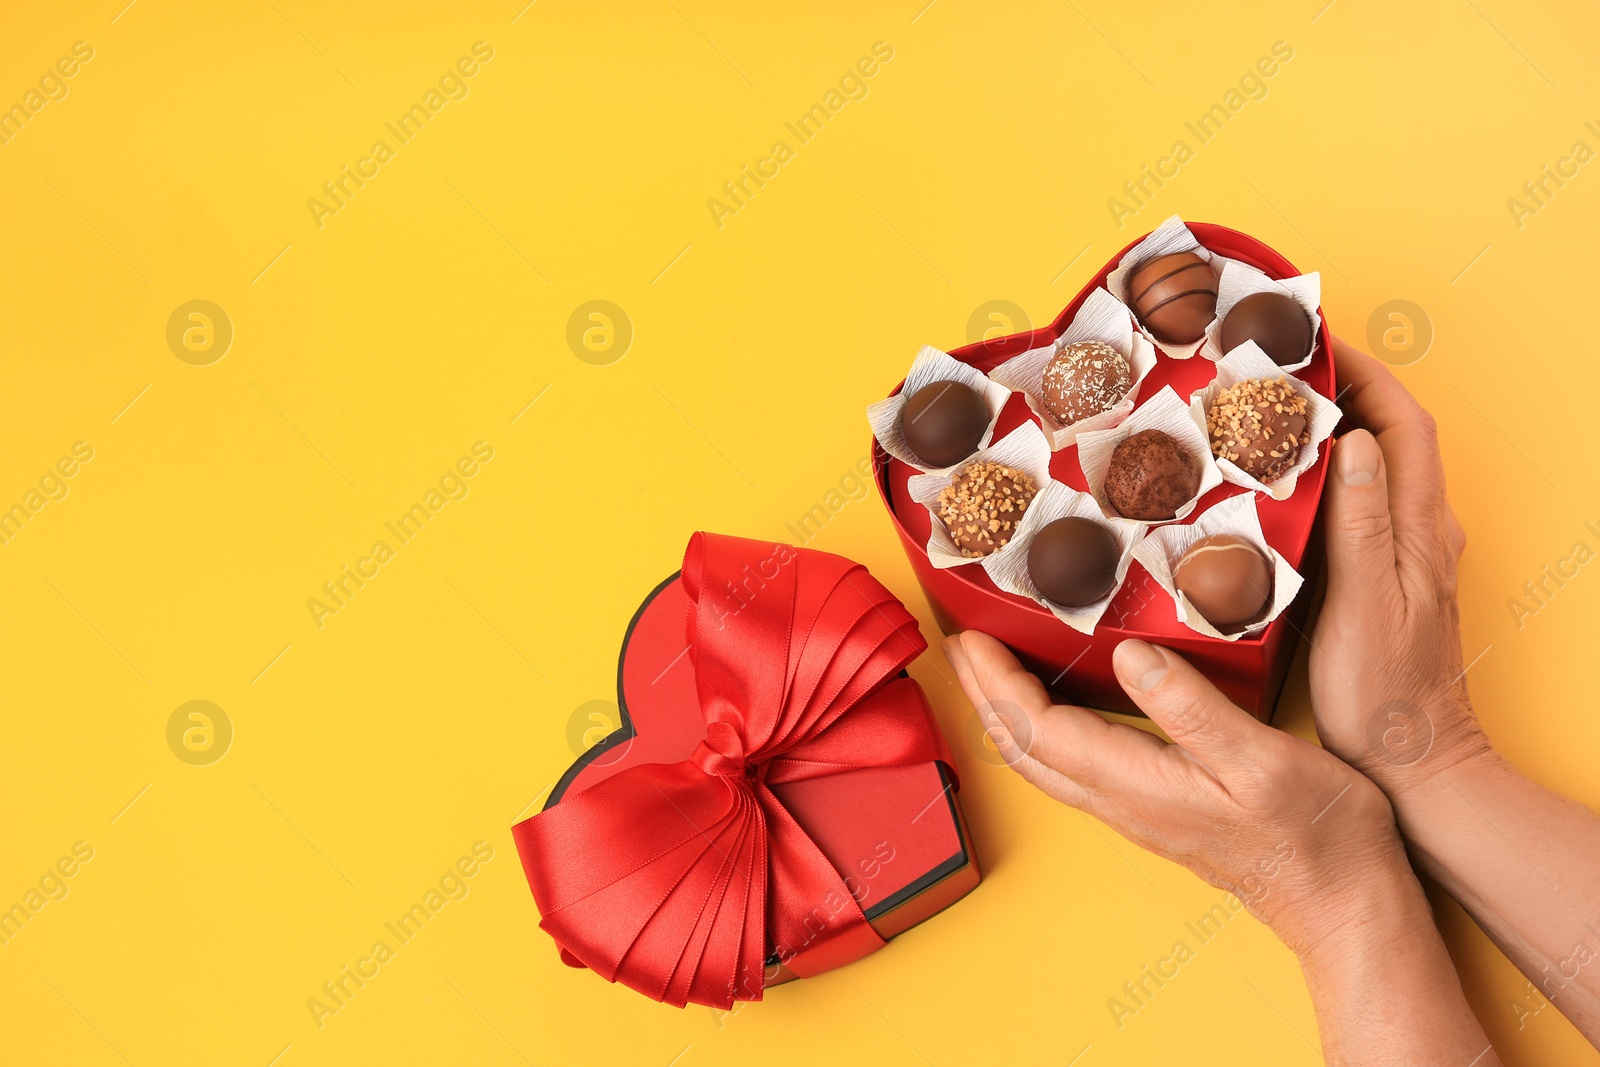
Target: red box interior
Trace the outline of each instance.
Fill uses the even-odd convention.
[[[1328,442],[1324,442],[1318,462],[1300,476],[1295,493],[1280,502],[1258,493],[1257,502],[1263,532],[1269,544],[1308,580],[1293,605],[1258,635],[1230,642],[1201,635],[1178,620],[1173,601],[1136,562],[1093,636],[1080,634],[1030,600],[1000,591],[977,564],[936,570],[925,554],[932,516],[906,492],[915,469],[891,457],[874,441],[873,456],[878,487],[904,548],[942,629],[947,633],[976,628],[1000,639],[1064,701],[1132,714],[1140,714],[1116,682],[1109,663],[1112,650],[1124,639],[1135,637],[1159,643],[1185,656],[1238,704],[1264,721],[1270,718],[1309,609],[1313,579],[1322,559],[1318,509],[1327,470]],[[1116,254],[1049,326],[956,349],[950,355],[986,373],[1016,354],[1054,342],[1068,327],[1087,295],[1100,285],[1137,240]],[[1189,228],[1205,248],[1251,265],[1277,280],[1301,273],[1286,259],[1255,238],[1223,226],[1189,222]],[[1147,400],[1168,384],[1185,400],[1215,377],[1215,363],[1202,356],[1177,361],[1162,354],[1139,394]],[[1330,334],[1324,317],[1314,360],[1294,375],[1328,398],[1336,398]],[[1056,481],[1088,491],[1074,445],[1052,454],[1051,472]],[[995,431],[996,440],[1032,417],[1021,393],[1015,393],[1005,405]],[[1226,482],[1206,495],[1188,522],[1224,498],[1250,490]]]

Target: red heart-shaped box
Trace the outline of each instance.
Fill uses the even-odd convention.
[[[892,458],[874,441],[874,462],[877,485],[914,571],[945,633],[976,629],[1004,641],[1060,700],[1138,715],[1138,711],[1116,681],[1111,667],[1111,652],[1122,640],[1139,637],[1181,653],[1237,704],[1265,722],[1269,719],[1307,618],[1314,576],[1323,559],[1318,512],[1327,470],[1328,441],[1324,443],[1317,463],[1301,476],[1294,494],[1280,502],[1258,495],[1259,514],[1264,537],[1307,581],[1293,605],[1257,635],[1230,642],[1202,635],[1179,622],[1173,601],[1137,563],[1093,635],[1082,635],[1030,600],[1000,591],[978,565],[934,569],[925,551],[932,517],[906,490],[915,468]],[[1054,342],[1064,333],[1089,293],[1101,285],[1137,240],[1115,255],[1049,326],[956,349],[949,354],[985,373],[1017,354]],[[1187,224],[1202,246],[1280,279],[1300,274],[1290,262],[1255,238],[1217,224]],[[1177,361],[1161,353],[1140,394],[1147,399],[1169,384],[1184,400],[1213,379],[1217,365],[1201,355]],[[1315,359],[1295,375],[1325,397],[1336,397],[1330,335],[1323,316]],[[1052,454],[1053,479],[1087,491],[1075,445]],[[1032,417],[1020,392],[1008,400],[995,430],[995,440]],[[1249,490],[1226,482],[1206,495],[1188,522],[1224,498]]]
[[[938,913],[975,888],[982,877],[952,782],[938,763],[865,768],[769,787],[841,876],[874,930],[886,941]],[[577,757],[551,792],[546,809],[627,768],[644,764],[671,764],[688,759],[708,733],[696,689],[693,659],[687,654],[686,623],[692,607],[680,574],[674,574],[649,594],[628,625],[619,659],[617,694],[622,726]],[[785,964],[769,956],[763,984],[768,987],[796,977]]]

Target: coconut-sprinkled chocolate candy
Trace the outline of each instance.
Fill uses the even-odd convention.
[[[940,492],[937,511],[962,556],[972,558],[987,556],[1008,544],[1037,490],[1034,481],[1026,472],[986,460],[972,464],[957,474],[951,484]]]
[[[938,381],[925,386],[910,397],[902,410],[902,428],[907,445],[918,458],[935,468],[947,467],[960,462],[976,451],[991,418],[989,407],[983,396],[965,384],[953,381]]]
[[[1157,429],[1146,429],[1124,439],[1113,450],[1104,484],[1105,495],[1114,509],[1124,517],[1147,521],[1164,521],[1174,519],[1177,510],[1195,496],[1201,481],[1200,463],[1171,435]]]
[[[1244,538],[1231,534],[1217,534],[1199,539],[1181,556],[1173,572],[1174,585],[1203,617],[1220,631],[1227,633],[1243,629],[1261,618],[1272,598],[1273,586],[1271,563],[1259,548]]]
[[[1062,427],[1107,411],[1123,398],[1132,385],[1132,371],[1126,358],[1108,343],[1092,340],[1072,342],[1058,349],[1043,372],[1040,400]]]
[[[1028,574],[1035,587],[1045,598],[1068,607],[1081,607],[1094,603],[1108,594],[1116,583],[1116,573],[1120,552],[1116,538],[1106,526],[1090,519],[1069,516],[1058,519],[1046,525],[1035,534],[1028,547]]]
[[[1279,366],[1292,366],[1306,359],[1311,352],[1314,331],[1311,321],[1296,299],[1281,293],[1268,291],[1251,294],[1240,300],[1230,308],[1222,323],[1219,341],[1224,354],[1252,340]]]
[[[1294,464],[1306,439],[1309,422],[1307,399],[1296,390],[1287,377],[1273,379],[1247,379],[1217,393],[1207,413],[1207,426],[1214,456],[1227,459],[1247,473],[1263,482],[1275,481]]]
[[[1199,340],[1215,316],[1218,286],[1218,273],[1208,262],[1192,252],[1180,252],[1154,258],[1138,265],[1128,278],[1128,302],[1146,329],[1163,344],[1186,345]]]

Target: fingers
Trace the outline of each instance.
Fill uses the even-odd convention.
[[[1008,764],[1053,795],[1061,796],[1059,777],[1098,793],[1148,785],[1153,762],[1165,744],[1146,732],[1106,721],[1087,709],[1054,705],[1041,682],[1024,668],[1001,642],[982,632],[970,631],[947,639],[944,646],[967,694],[988,726],[998,715],[1001,735],[995,740]],[[1082,807],[1082,799],[1061,798]]]
[[[1272,731],[1230,701],[1186,661],[1170,651],[1141,641],[1127,640],[1118,645],[1113,655],[1113,664],[1123,688],[1145,714],[1178,745],[1212,771],[1225,785],[1230,777],[1249,769],[1259,763],[1264,734]]]
[[[1384,453],[1395,537],[1420,551],[1427,545],[1444,544],[1445,514],[1444,476],[1434,420],[1382,363],[1335,337],[1333,345],[1341,391],[1339,405],[1357,425],[1372,432]]]
[[[1325,534],[1328,558],[1328,600],[1334,605],[1349,597],[1359,602],[1383,596],[1396,585],[1396,559],[1384,455],[1373,435],[1364,429],[1351,431],[1337,441],[1332,452],[1332,471],[1325,490]]]

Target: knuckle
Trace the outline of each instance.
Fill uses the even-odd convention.
[[[1166,714],[1167,728],[1170,735],[1192,738],[1203,738],[1211,731],[1213,719],[1209,702],[1204,694],[1196,690],[1193,686],[1169,681],[1160,695]]]
[[[1386,509],[1379,512],[1372,512],[1343,516],[1339,523],[1340,534],[1349,546],[1359,549],[1366,548],[1384,543],[1392,536],[1392,518]]]

